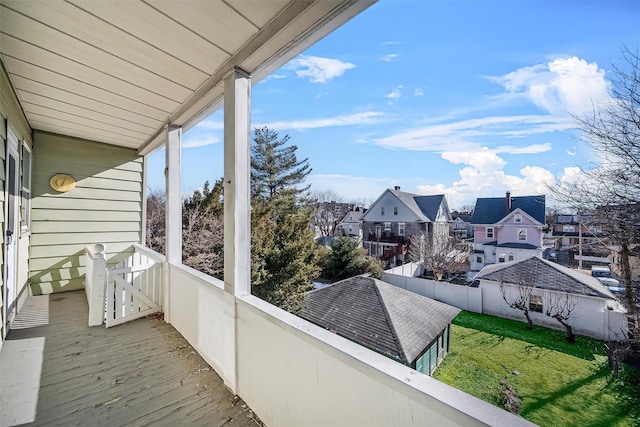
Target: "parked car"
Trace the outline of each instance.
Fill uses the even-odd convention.
[[[593,277],[600,278],[614,278],[612,273],[609,267],[607,266],[592,266],[591,269],[591,274]]]
[[[625,289],[618,280],[615,279],[610,277],[598,277],[596,276],[599,281],[605,286],[614,294],[623,294],[625,291]]]

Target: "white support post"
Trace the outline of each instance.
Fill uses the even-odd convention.
[[[87,269],[85,279],[85,290],[87,297],[89,309],[88,326],[98,326],[103,324],[105,313],[105,298],[108,276],[105,252],[107,247],[103,244],[96,244],[92,247],[87,247],[86,250],[87,262],[86,260]]]
[[[225,383],[233,392],[237,393],[237,379],[236,304],[235,297],[250,293],[251,258],[250,253],[251,236],[250,231],[250,145],[249,137],[250,125],[250,75],[239,69],[235,69],[225,77],[224,84],[224,279],[225,293],[224,340],[223,347],[226,351],[223,363],[224,374],[223,378]]]
[[[182,131],[181,127],[170,125],[167,128],[166,157],[166,167],[165,171],[166,185],[166,205],[165,209],[166,213],[165,221],[166,244],[165,251],[166,259],[169,264],[181,264],[182,258],[182,209],[181,186],[181,143]]]

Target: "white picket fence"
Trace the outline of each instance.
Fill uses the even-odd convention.
[[[85,286],[89,303],[89,325],[93,326],[105,323],[107,328],[130,321],[153,313],[162,311],[164,292],[164,270],[165,260],[163,256],[140,245],[133,245],[133,253],[128,257],[110,269],[106,269],[105,250],[104,244],[99,246],[101,250],[97,251],[92,248],[87,248],[88,259]]]

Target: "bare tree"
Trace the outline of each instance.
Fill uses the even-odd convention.
[[[165,202],[166,204],[164,192],[154,190],[149,192],[146,202],[146,246],[159,253],[164,254],[165,252]]]
[[[425,270],[431,271],[436,279],[440,281],[445,273],[458,272],[465,267],[468,260],[468,255],[466,251],[460,248],[455,240],[447,235],[435,235],[429,236],[422,232],[421,233],[410,236],[410,243],[408,252],[408,256],[410,260],[421,264]]]
[[[626,291],[627,304],[631,315],[638,321],[629,261],[632,246],[637,245],[640,238],[640,231],[636,222],[640,208],[640,58],[637,52],[633,52],[625,47],[622,51],[624,62],[622,66],[614,66],[610,97],[607,103],[593,106],[591,114],[576,118],[583,139],[591,148],[597,160],[597,164],[581,168],[580,179],[570,183],[560,183],[551,189],[557,199],[575,211],[587,209],[595,210],[600,209],[602,222],[607,229],[611,243],[619,249],[620,268]]]
[[[310,198],[316,203],[316,210],[312,221],[316,229],[322,237],[334,236],[336,227],[341,218],[336,214],[335,205],[338,204],[344,203],[344,198],[332,190],[313,191]]]
[[[183,209],[183,248],[182,253],[183,263],[197,270],[215,277],[222,279],[224,264],[224,224],[222,215],[215,215],[210,208],[204,208],[202,200],[188,207],[186,203]]]
[[[524,278],[519,278],[515,284],[506,284],[501,280],[499,285],[501,294],[504,301],[510,308],[522,311],[527,321],[527,329],[532,330],[533,328],[533,322],[530,316],[531,305],[531,295],[534,287],[531,281]]]
[[[547,291],[545,294],[544,299],[545,314],[559,322],[566,329],[566,338],[569,343],[575,343],[575,338],[572,327],[568,322],[577,304],[577,299],[570,292],[551,292]]]

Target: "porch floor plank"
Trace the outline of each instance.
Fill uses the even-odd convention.
[[[256,427],[258,423],[245,403],[231,394],[217,375],[175,329],[156,316],[150,316],[111,328],[87,326],[88,308],[83,290],[64,293],[29,297],[23,309],[17,317],[0,353],[0,425],[62,425],[66,426],[173,425]]]

